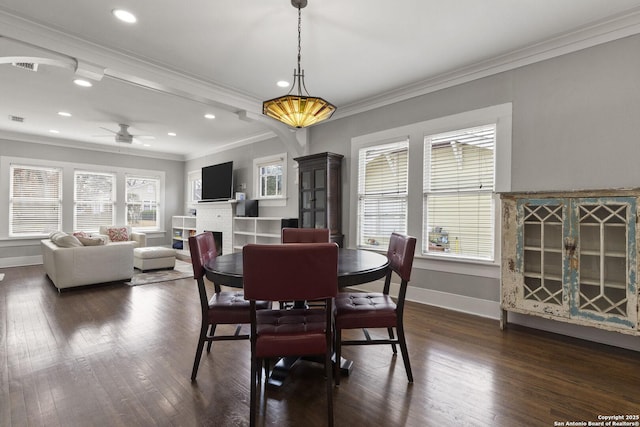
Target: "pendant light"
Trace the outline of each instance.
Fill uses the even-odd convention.
[[[292,127],[299,128],[303,128],[320,122],[330,118],[336,109],[336,107],[322,98],[310,96],[305,86],[304,79],[304,72],[301,68],[301,9],[307,6],[307,0],[291,0],[291,5],[298,9],[298,40],[297,69],[294,69],[294,82],[289,94],[263,102],[263,114],[273,118]]]

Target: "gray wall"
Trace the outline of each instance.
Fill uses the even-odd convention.
[[[350,138],[383,130],[508,102],[513,103],[512,172],[511,190],[559,190],[640,187],[640,169],[636,167],[640,129],[640,54],[640,36],[634,36],[421,96],[371,111],[312,127],[310,152],[331,151],[345,155],[343,178],[350,177]],[[415,269],[411,285],[429,289],[495,301],[499,298],[499,280],[480,277]],[[349,206],[350,197],[355,197],[355,183],[344,182],[343,191],[343,206]],[[420,217],[409,220],[409,233],[420,237]],[[344,211],[343,224],[349,224],[349,213]]]

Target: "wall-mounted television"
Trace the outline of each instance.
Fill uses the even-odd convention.
[[[224,201],[232,199],[234,190],[233,183],[233,161],[228,161],[230,162],[207,166],[202,168],[202,201]]]

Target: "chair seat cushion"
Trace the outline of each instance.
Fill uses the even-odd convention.
[[[340,329],[371,328],[383,328],[395,326],[397,322],[396,309],[396,305],[389,296],[381,293],[345,293],[338,294],[335,299],[335,328]]]
[[[325,331],[326,314],[324,309],[292,309],[290,310],[263,310],[256,313],[257,326],[256,355],[259,358],[295,355],[305,355],[324,354],[327,350]]]
[[[242,292],[230,291],[225,291],[214,294],[209,301],[209,309],[208,314],[210,323],[223,324],[233,324],[250,323],[250,306],[249,301],[245,300]],[[258,310],[270,308],[270,302],[264,301],[257,301],[256,304]]]

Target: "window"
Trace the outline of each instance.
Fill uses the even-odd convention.
[[[127,225],[141,229],[158,229],[160,222],[158,216],[160,185],[160,179],[153,177],[126,175],[126,185],[125,190],[127,221]]]
[[[281,199],[286,198],[286,177],[287,153],[274,156],[257,159],[254,160],[254,168],[256,175],[256,197],[259,199]]]
[[[189,193],[189,199],[190,203],[196,203],[202,200],[202,183],[201,170],[196,170],[198,171],[193,171],[188,174]]]
[[[93,231],[97,231],[101,225],[110,225],[115,223],[115,178],[114,174],[108,173],[101,173],[85,171],[75,171],[74,176],[74,230]]]
[[[380,248],[387,249],[390,235],[393,231],[407,233],[408,172],[408,139],[396,142],[359,149],[358,184],[358,228],[357,243],[358,247]]]
[[[481,126],[427,136],[424,141],[424,177],[423,208],[423,253],[432,253],[486,260],[494,260],[494,222],[495,158],[496,124]]]
[[[10,171],[9,218],[9,236],[41,235],[62,229],[62,170],[58,168],[11,164]]]

